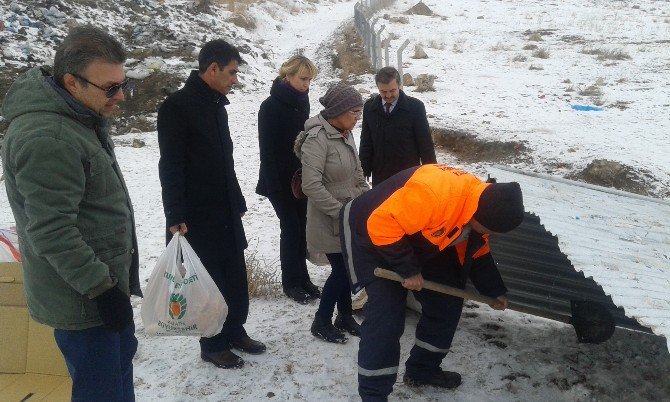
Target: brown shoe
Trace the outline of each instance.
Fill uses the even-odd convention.
[[[231,343],[232,347],[240,350],[247,353],[252,354],[263,354],[266,350],[266,345],[261,342],[252,339],[246,335],[232,342]]]
[[[244,363],[243,359],[238,356],[228,349],[223,351],[215,352],[207,352],[201,351],[201,357],[204,361],[209,362],[220,368],[228,369],[235,368],[239,368],[243,367]]]

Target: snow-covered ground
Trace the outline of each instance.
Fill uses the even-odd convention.
[[[412,41],[405,55],[404,72],[436,74],[436,92],[416,93],[409,87],[406,92],[425,101],[432,125],[468,130],[489,139],[524,142],[531,151],[532,161],[517,167],[561,174],[582,168],[593,159],[605,158],[653,172],[657,186],[670,186],[670,147],[668,143],[670,100],[667,76],[670,63],[670,4],[662,1],[568,1],[549,3],[538,0],[514,1],[425,1],[432,10],[447,19],[409,15],[411,24],[387,24],[387,30],[401,37],[390,42],[397,47],[406,37]],[[433,388],[412,389],[398,381],[390,400],[528,401],[567,400],[670,400],[670,359],[664,339],[618,330],[611,340],[601,345],[579,345],[570,326],[513,312],[494,312],[488,306],[467,302],[452,348],[442,367],[463,373],[464,382],[457,390],[444,392]],[[200,360],[197,338],[145,337],[139,315],[141,299],[134,299],[139,349],[135,359],[136,392],[138,401],[357,400],[357,337],[342,345],[327,344],[312,337],[308,329],[317,305],[300,306],[279,295],[252,299],[247,329],[251,336],[268,344],[268,353],[257,356],[242,355],[247,363],[241,370],[222,370]],[[320,110],[317,99],[337,77],[330,64],[332,38],[353,16],[354,1],[284,1],[294,6],[282,8],[270,1],[249,8],[259,28],[246,32],[222,21],[231,14],[218,8],[213,16],[178,17],[186,1],[164,0],[169,15],[161,22],[178,35],[198,41],[207,26],[248,49],[248,67],[242,77],[245,87],[230,95],[229,118],[235,149],[236,169],[249,209],[243,220],[252,252],[278,272],[279,226],[269,201],[254,193],[259,167],[256,120],[257,109],[268,93],[278,65],[300,48],[322,69],[310,90],[313,115]],[[158,149],[155,132],[115,136],[117,154],[135,205],[143,282],[147,279],[164,246],[164,222],[157,169]],[[577,90],[595,83],[601,76],[605,112],[574,112],[570,103],[589,103],[564,90],[571,85]],[[578,51],[585,47],[624,49],[632,58],[608,65]],[[35,58],[50,57],[49,43],[4,41],[3,50],[20,52],[29,43]],[[81,20],[104,23],[117,33],[116,21],[102,12],[80,8]],[[409,312],[401,356],[405,359],[414,340],[412,332],[418,317]],[[2,185],[0,200],[0,225],[9,226],[13,221]],[[522,47],[532,42],[549,51],[549,59],[535,59]],[[556,29],[541,42],[528,41],[525,30]],[[325,282],[329,267],[310,266],[310,273],[317,284]],[[410,59],[414,43],[422,43],[430,58],[421,60]],[[400,1],[381,14],[399,15],[415,3]],[[375,93],[374,79],[367,74],[356,87]],[[571,35],[583,37],[585,44],[575,44],[560,39]],[[186,72],[189,67],[172,60],[169,68]],[[441,152],[440,162],[457,163],[453,156]],[[0,67],[22,63],[6,56]],[[617,102],[630,102],[625,110],[607,106]],[[146,141],[142,149],[130,146],[135,138]],[[0,15],[8,15],[9,5],[0,3]],[[519,53],[527,57],[527,62],[512,61]],[[481,165],[461,167],[481,172]],[[545,70],[528,70],[531,63]]]

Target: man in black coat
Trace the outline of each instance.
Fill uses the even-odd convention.
[[[397,70],[392,67],[384,67],[377,72],[374,78],[380,94],[370,98],[364,105],[361,137],[359,155],[363,171],[366,178],[372,176],[372,185],[375,186],[395,174],[405,169],[423,164],[436,163],[435,151],[430,133],[424,105],[420,100],[408,96],[400,89],[401,79]]]
[[[213,337],[200,339],[202,359],[222,368],[237,368],[243,365],[243,360],[231,351],[232,347],[253,354],[264,353],[265,345],[250,338],[243,327],[248,315],[249,304],[248,287],[244,253],[247,243],[241,219],[247,209],[234,169],[233,148],[225,106],[229,103],[226,95],[238,81],[237,76],[239,65],[244,63],[237,49],[223,40],[213,40],[204,45],[198,56],[199,71],[192,71],[183,88],[168,97],[158,111],[158,136],[160,151],[159,172],[162,188],[162,195],[168,231],[168,239],[178,231],[185,235],[227,302],[229,311],[221,332]]]

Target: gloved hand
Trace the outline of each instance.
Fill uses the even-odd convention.
[[[97,304],[98,310],[105,327],[113,331],[119,332],[125,328],[133,322],[133,312],[129,296],[116,286],[101,294],[93,299]]]

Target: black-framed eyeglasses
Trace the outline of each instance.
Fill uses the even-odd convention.
[[[125,90],[129,83],[129,79],[127,78],[120,83],[111,86],[107,88],[104,88],[91,82],[85,78],[76,74],[70,73],[75,77],[82,80],[91,85],[105,92],[105,96],[108,98],[112,98],[117,94],[119,90]]]

